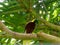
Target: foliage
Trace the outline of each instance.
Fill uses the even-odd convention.
[[[9,29],[11,29],[12,31],[19,32],[19,33],[25,33],[25,26],[27,24],[27,22],[31,21],[31,20],[36,19],[36,18],[39,13],[39,15],[41,17],[48,21],[51,23],[55,24],[55,25],[60,25],[60,0],[20,0],[20,1],[19,0],[5,0],[4,2],[0,2],[0,20],[2,20],[2,22],[4,22],[6,26],[8,27]],[[54,35],[52,29],[48,28],[48,27],[44,26],[44,24],[41,22],[39,21],[34,31],[34,33],[36,33],[41,30],[42,31],[46,32],[46,33],[53,34]],[[7,44],[7,45],[11,45],[11,44],[14,45],[17,42],[17,44],[19,43],[19,44],[22,44],[22,40],[21,41],[16,39],[10,39],[9,38],[7,39],[7,38],[0,38],[0,44],[5,45]],[[35,15],[31,13],[31,9],[33,12],[35,11],[37,13],[37,15]],[[37,45],[39,42],[36,41],[36,40],[31,40],[33,41],[36,42],[36,45]],[[58,33],[56,32],[58,35],[59,36],[60,32],[58,32]],[[13,42],[12,40],[14,40]],[[33,10],[35,10],[33,11]],[[12,43],[11,43],[12,42]]]

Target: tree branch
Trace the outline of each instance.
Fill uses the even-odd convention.
[[[59,43],[60,42],[60,38],[55,36],[50,35],[43,32],[38,32],[37,34],[39,35],[37,36],[43,38],[43,40],[50,41],[50,42]]]
[[[0,21],[0,29],[4,32],[6,32],[1,34],[0,33],[0,37],[12,38],[25,40],[34,39],[38,39],[39,41],[42,37],[43,40],[46,40],[51,42],[60,43],[60,38],[55,36],[50,35],[43,32],[40,32],[36,34],[30,34],[20,33],[14,32],[10,30]]]
[[[56,31],[60,31],[60,26],[53,24],[49,22],[44,19],[43,19],[38,15],[40,14],[38,14],[33,10],[31,11],[33,15],[35,15],[37,19],[44,23],[44,24],[50,28],[54,29]]]
[[[54,29],[56,31],[60,31],[60,26],[50,23],[47,21],[39,17],[39,20],[44,23],[44,24],[50,28]]]

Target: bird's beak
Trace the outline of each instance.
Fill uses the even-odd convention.
[[[31,21],[34,22],[36,20],[34,19]]]

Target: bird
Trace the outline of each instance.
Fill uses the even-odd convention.
[[[28,22],[30,23],[26,24],[25,29],[26,33],[32,33],[34,31],[36,24],[36,23],[39,21],[35,20],[32,22]]]
[[[27,23],[25,27],[25,32],[26,34],[30,34],[34,31],[37,21],[38,20],[34,20],[32,21]],[[24,45],[26,44],[30,44],[31,40],[25,40],[23,41]]]

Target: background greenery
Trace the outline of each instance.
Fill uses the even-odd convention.
[[[32,21],[33,19],[38,19],[36,18],[39,15],[41,18],[44,18],[46,21],[49,21],[51,23],[55,24],[55,25],[60,25],[60,0],[5,0],[3,2],[0,2],[0,20],[2,20],[2,22],[4,22],[4,23],[11,30],[16,32],[19,32],[19,33],[25,33],[25,26],[27,24],[27,22]],[[35,30],[34,31],[33,33],[36,33],[40,31],[42,31],[49,34],[51,34],[56,36],[60,36],[59,34],[60,34],[60,32],[56,32],[50,28],[46,26],[42,22],[38,21],[38,24],[36,26]],[[2,38],[0,37],[0,45],[14,45],[15,44],[15,45],[22,45],[22,42],[23,42],[22,40],[14,39],[14,38]],[[37,40],[32,40],[31,42],[33,43],[33,45],[39,45],[41,43],[38,41]],[[31,10],[34,12],[35,11],[37,13],[37,15],[35,15],[31,13]],[[45,44],[48,45],[48,44]],[[2,0],[1,0],[2,1]],[[34,10],[34,11],[33,11]],[[0,31],[1,32],[1,31]]]

